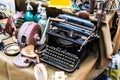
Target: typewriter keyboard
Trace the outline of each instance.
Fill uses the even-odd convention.
[[[52,46],[47,46],[45,50],[41,55],[40,53],[40,59],[41,61],[53,66],[65,71],[71,73],[69,72],[74,72],[76,68],[78,68],[79,63],[80,65],[80,60],[78,56],[74,54],[67,52],[67,50],[64,50],[58,47],[57,48]]]

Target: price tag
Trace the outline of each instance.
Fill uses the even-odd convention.
[[[62,8],[70,8],[71,6],[71,0],[50,0],[49,7],[53,7]]]

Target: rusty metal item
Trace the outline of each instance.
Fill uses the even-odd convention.
[[[12,35],[12,33],[16,30],[16,26],[15,26],[13,17],[9,17],[6,24],[5,30],[8,34]]]
[[[40,27],[37,23],[33,22],[27,22],[23,23],[23,24],[20,29],[18,33],[18,39],[17,37],[18,43],[19,44],[25,43],[23,44],[27,45],[37,45],[38,40],[41,38],[41,28]]]
[[[5,28],[5,31],[12,36],[13,32],[17,33],[16,32],[17,28],[16,27],[15,20],[22,17],[23,16],[23,12],[19,12],[12,17],[8,17],[7,20]],[[17,37],[17,34],[16,35]]]

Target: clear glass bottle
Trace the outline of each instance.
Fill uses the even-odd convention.
[[[46,8],[44,6],[42,9],[41,15],[42,14],[41,18],[38,23],[40,26],[42,30],[42,34],[43,33],[46,26],[47,20]]]

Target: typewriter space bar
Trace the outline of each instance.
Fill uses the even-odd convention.
[[[68,41],[70,41],[77,44],[82,45],[82,43],[85,41],[83,39],[75,40],[71,38],[62,36],[54,32],[53,31],[53,30],[46,32],[50,35],[58,37]]]

